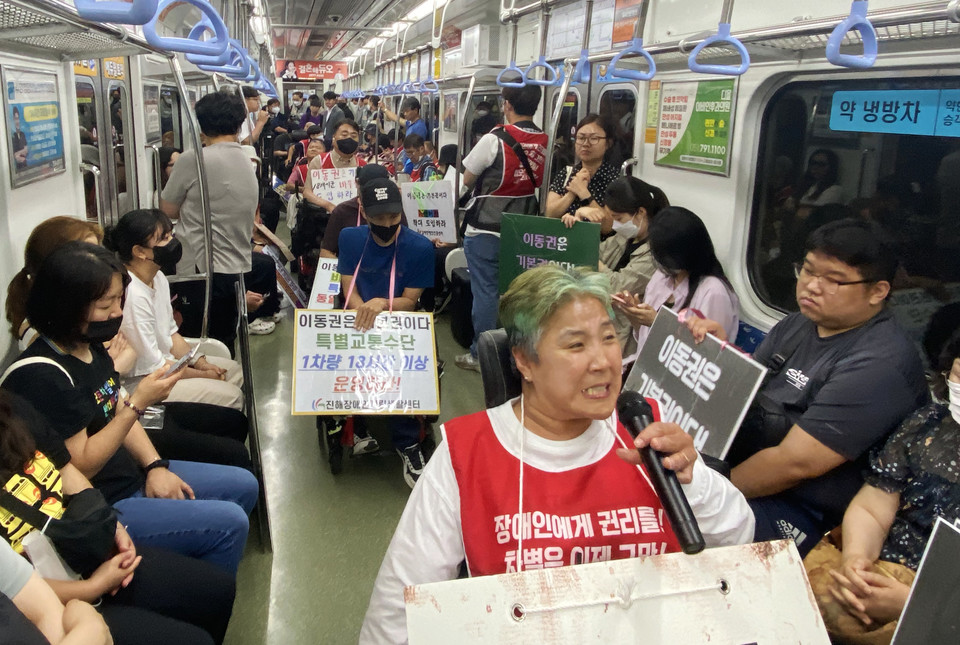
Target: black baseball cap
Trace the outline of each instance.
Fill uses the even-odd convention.
[[[390,174],[384,166],[373,164],[368,164],[357,169],[356,174],[356,180],[361,187],[370,181],[378,179],[390,179]]]
[[[381,178],[367,181],[360,186],[360,199],[365,214],[370,217],[385,214],[402,213],[402,199],[399,187],[390,179]]]

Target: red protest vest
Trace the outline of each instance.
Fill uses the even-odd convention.
[[[528,174],[517,156],[512,149],[507,148],[503,141],[498,140],[498,152],[492,165],[482,173],[481,183],[477,195],[512,196],[525,196],[534,194],[537,187],[542,184],[548,136],[544,132],[514,125],[504,125],[503,127],[521,146],[527,158],[536,179],[536,186],[531,182]]]
[[[524,464],[523,570],[527,570],[674,552],[680,548],[657,495],[636,468],[617,457],[615,451],[620,442],[615,442],[608,454],[594,464],[564,472],[546,472]],[[497,438],[487,414],[483,411],[445,423],[445,436],[459,490],[462,534],[470,575],[492,575],[517,571],[519,529],[518,506],[520,461],[504,448]],[[633,441],[619,422],[616,430],[628,446]]]

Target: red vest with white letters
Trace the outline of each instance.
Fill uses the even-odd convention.
[[[680,551],[679,545],[656,493],[634,466],[626,463],[615,454],[620,442],[615,442],[609,452],[596,463],[564,472],[546,472],[525,464],[524,475],[522,569],[527,570]],[[517,571],[519,529],[518,506],[520,461],[506,450],[497,438],[487,414],[483,411],[445,423],[445,436],[459,490],[462,534],[470,575],[492,575]],[[629,447],[633,441],[619,422],[616,430]]]

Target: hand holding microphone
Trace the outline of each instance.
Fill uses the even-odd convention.
[[[678,473],[688,484],[692,475],[692,468],[696,458],[690,436],[681,430],[672,433],[667,432],[650,439],[660,450],[648,443],[637,451],[655,489],[683,551],[689,555],[704,550],[705,544],[695,517],[681,488]],[[618,397],[617,410],[620,421],[635,440],[654,420],[651,407],[638,392],[625,391]],[[620,456],[632,463],[638,463],[634,453],[620,450]],[[670,427],[665,424],[661,430]],[[663,467],[666,460],[667,468]]]

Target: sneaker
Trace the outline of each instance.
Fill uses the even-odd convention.
[[[355,456],[376,452],[379,450],[379,444],[376,439],[371,436],[360,436],[355,433],[354,437],[353,454]]]
[[[456,356],[455,360],[455,364],[459,367],[463,369],[479,372],[480,368],[478,359],[474,357],[468,352],[464,354]]]
[[[412,490],[423,471],[425,460],[419,442],[405,449],[397,451],[401,458],[403,467],[403,478]]]
[[[248,333],[251,335],[266,335],[270,334],[275,330],[276,324],[268,319],[259,318],[248,324]]]
[[[264,318],[267,320],[275,324],[279,324],[281,321],[285,320],[286,316],[282,310],[277,312],[271,316]]]

